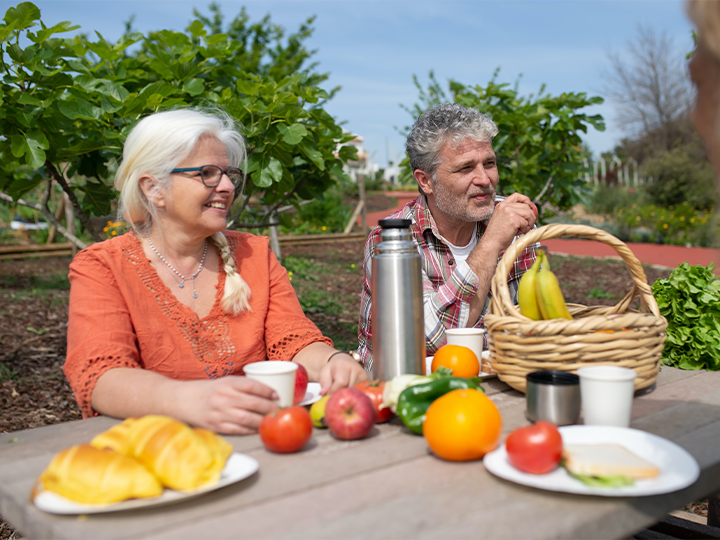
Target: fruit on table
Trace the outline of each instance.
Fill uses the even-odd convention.
[[[523,275],[518,286],[518,304],[522,315],[533,320],[543,320],[538,301],[536,290],[536,277],[544,256],[544,251],[538,251],[536,260],[531,267]]]
[[[432,452],[440,458],[451,461],[469,461],[479,459],[497,447],[502,434],[502,418],[496,406],[484,393],[474,389],[461,389],[451,391],[433,402],[428,409],[423,426],[423,434]]]
[[[480,361],[472,350],[463,346],[447,344],[438,349],[435,354],[432,361],[431,368],[433,374],[442,366],[452,370],[453,376],[463,378],[474,377],[478,375],[480,370]]]
[[[327,402],[331,396],[327,395],[312,404],[310,410],[310,414],[312,422],[315,427],[322,428],[327,428],[327,424],[325,418],[325,411]]]
[[[550,422],[539,421],[533,425],[519,428],[512,432],[508,437],[505,444],[509,461],[516,469],[533,474],[544,474],[556,469],[562,459],[563,446],[562,437],[556,426]]]
[[[343,440],[354,440],[366,437],[375,423],[377,414],[373,403],[365,393],[356,388],[343,388],[333,393],[327,403],[325,410],[325,420],[332,434],[337,438]]]
[[[543,253],[542,267],[537,273],[535,280],[537,299],[543,319],[547,320],[559,318],[572,319],[567,307],[556,276],[551,272],[549,261],[546,255]]]
[[[355,387],[365,393],[370,399],[375,407],[377,415],[375,424],[385,423],[392,418],[393,414],[392,410],[388,407],[384,406],[383,402],[383,398],[385,382],[378,380],[372,381],[365,381],[358,383]]]
[[[162,493],[163,489],[157,478],[143,466],[135,460],[112,450],[103,450],[84,444],[74,446],[58,453],[38,479],[38,483],[45,489],[77,502],[91,504],[113,503],[132,498],[144,498],[158,496]]]
[[[297,404],[303,401],[307,391],[308,381],[308,375],[306,369],[301,364],[297,364],[298,368],[296,372],[294,395],[294,404]]]
[[[259,429],[260,438],[267,449],[277,453],[290,453],[298,451],[305,446],[312,436],[312,421],[306,408],[299,405],[280,409],[267,414],[261,422]]]
[[[480,378],[461,378],[449,376],[442,376],[424,384],[411,386],[401,393],[398,403],[397,413],[405,425],[411,431],[419,435],[423,433],[423,426],[428,408],[435,400],[453,390],[470,388],[483,391],[479,384]]]

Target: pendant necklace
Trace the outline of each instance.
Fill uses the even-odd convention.
[[[146,237],[152,250],[163,263],[172,271],[180,277],[182,281],[178,285],[179,288],[184,288],[184,282],[189,279],[192,281],[193,289],[193,298],[197,299],[198,296],[196,290],[195,283],[195,279],[199,274],[203,268],[208,248],[208,242],[206,239],[205,243],[204,252],[197,271],[191,277],[186,277],[171,265],[160,253],[155,247],[149,236],[149,233],[146,233]]]

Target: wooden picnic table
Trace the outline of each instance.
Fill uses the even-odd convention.
[[[316,430],[307,448],[298,454],[280,455],[265,451],[258,436],[227,437],[237,451],[257,458],[260,471],[244,481],[184,502],[163,507],[87,516],[61,516],[42,513],[29,501],[30,487],[58,450],[89,440],[118,421],[103,417],[0,435],[0,514],[28,538],[114,538],[500,538],[622,538],[659,520],[664,514],[687,503],[720,491],[720,373],[693,372],[664,367],[654,388],[635,398],[631,426],[670,439],[689,451],[700,463],[701,477],[694,485],[676,493],[638,498],[609,498],[553,493],[520,486],[496,478],[486,471],[481,462],[449,463],[431,456],[422,437],[412,435],[396,421],[377,427],[368,439],[352,442],[337,441],[326,431]],[[524,416],[524,396],[495,379],[483,384],[503,415],[504,435],[527,422]]]

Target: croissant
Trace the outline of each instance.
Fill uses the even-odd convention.
[[[149,415],[139,419],[129,427],[130,455],[136,459],[158,477],[162,484],[172,489],[179,490],[192,489],[218,481],[228,455],[232,451],[232,447],[217,435],[214,439],[205,434],[200,434],[183,423],[168,417],[153,415]],[[214,440],[213,444],[208,445],[206,440]]]
[[[111,450],[101,450],[83,443],[64,450],[58,453],[38,479],[45,489],[77,502],[91,504],[112,503],[132,498],[142,498],[160,496],[163,489],[157,478],[138,462]]]
[[[98,435],[91,440],[90,445],[99,449],[110,449],[124,455],[130,455],[129,434],[130,426],[138,420],[135,418],[129,418],[121,423],[114,426],[108,430]]]

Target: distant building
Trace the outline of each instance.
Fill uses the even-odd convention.
[[[357,135],[354,139],[344,144],[347,146],[352,146],[357,149],[358,157],[358,161],[350,161],[345,164],[343,168],[344,172],[350,176],[353,181],[357,181],[358,175],[374,178],[379,169],[379,165],[373,162],[372,158],[363,144],[364,138]]]

